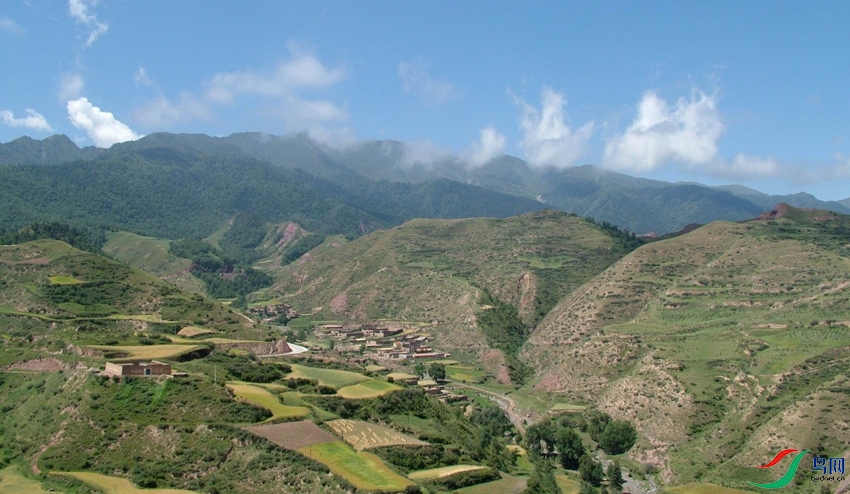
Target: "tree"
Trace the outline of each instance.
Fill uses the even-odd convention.
[[[528,452],[537,457],[542,456],[544,452],[548,453],[554,450],[554,438],[555,432],[552,422],[539,422],[528,427],[526,431],[525,440],[526,448]]]
[[[421,378],[425,373],[426,369],[423,363],[421,362],[416,362],[413,369],[413,373],[417,376]]]
[[[624,481],[622,477],[622,471],[619,462],[615,460],[611,463],[609,465],[606,473],[609,480],[610,490],[613,493],[620,493],[624,484]]]
[[[597,494],[597,492],[596,488],[592,486],[592,485],[585,482],[581,482],[581,486],[580,489],[579,494]]]
[[[443,380],[447,378],[446,368],[445,364],[437,363],[432,363],[429,367],[429,373],[431,377],[435,380]]]
[[[564,427],[557,430],[554,439],[554,444],[558,452],[558,458],[562,466],[566,469],[574,470],[579,467],[579,459],[585,455],[585,449],[581,439],[574,429],[568,427]]]
[[[599,486],[604,478],[603,466],[588,455],[583,455],[579,461],[579,473],[582,480],[589,483],[594,486]]]
[[[560,492],[550,465],[548,461],[535,462],[535,469],[530,476],[528,482],[527,487],[523,494],[547,494]]]
[[[620,454],[626,452],[635,444],[637,437],[636,429],[627,421],[613,421],[608,423],[603,431],[599,436],[598,442],[604,451],[609,454]]]
[[[589,410],[586,415],[586,427],[585,432],[587,432],[594,441],[598,441],[601,434],[612,419],[608,414],[595,410]]]

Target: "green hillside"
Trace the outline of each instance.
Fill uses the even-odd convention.
[[[788,207],[783,217],[773,221],[751,221],[743,223],[713,223],[688,234],[641,247],[562,300],[532,334],[522,353],[537,370],[536,389],[562,394],[572,403],[594,403],[612,416],[636,423],[642,437],[631,457],[654,464],[668,482],[710,482],[745,487],[744,480],[766,479],[769,474],[753,469],[785,446],[811,450],[823,455],[843,455],[850,441],[850,432],[840,424],[850,409],[850,399],[844,390],[850,341],[850,217],[819,211],[803,211]]]
[[[41,240],[18,245],[0,246],[0,325],[4,328],[4,344],[0,350],[0,366],[37,356],[46,351],[56,354],[58,359],[69,362],[73,352],[90,345],[146,345],[149,350],[171,342],[167,337],[187,325],[206,326],[224,333],[255,339],[269,338],[268,328],[263,328],[218,302],[182,290],[147,273],[98,255],[78,250],[63,242],[52,240]]]
[[[428,331],[438,334],[441,348],[483,350],[487,345],[484,335],[477,327],[475,313],[481,310],[483,290],[517,308],[524,325],[533,325],[560,299],[625,255],[627,249],[597,226],[573,215],[552,211],[543,211],[505,219],[433,220],[415,220],[390,230],[374,233],[350,242],[340,239],[328,242],[291,266],[267,268],[279,281],[265,296],[285,301],[304,311],[315,310],[315,318],[356,320],[383,319],[414,321],[431,325]]]
[[[189,273],[192,261],[169,254],[168,248],[170,241],[141,236],[127,232],[109,232],[107,236],[107,240],[101,249],[113,258],[123,263],[154,275],[175,285],[187,291],[204,294],[203,284]]]

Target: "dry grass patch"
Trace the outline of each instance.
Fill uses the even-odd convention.
[[[426,445],[428,443],[381,425],[356,420],[338,419],[326,423],[336,434],[340,436],[355,449],[359,451],[370,448],[397,445]]]
[[[127,479],[88,472],[51,472],[51,475],[66,477],[75,479],[85,483],[98,489],[105,494],[196,494],[192,491],[175,489],[141,489],[136,487]]]
[[[321,428],[316,425],[311,421],[303,421],[265,425],[246,427],[245,430],[264,438],[277,445],[286,449],[295,451],[324,443],[339,441],[337,437]]]
[[[210,329],[191,326],[188,326],[181,329],[177,334],[184,337],[191,338],[199,335],[212,333],[216,333],[217,331]]]
[[[562,494],[579,494],[581,486],[580,482],[571,479],[565,475],[556,475],[555,478],[557,484]]]
[[[408,476],[411,480],[430,480],[447,477],[458,473],[482,469],[486,468],[486,467],[474,465],[456,465],[452,466],[449,466],[411,472]]]
[[[20,474],[18,467],[13,465],[0,471],[0,492],[12,494],[46,494],[48,491],[43,490],[40,482],[25,477]]]
[[[163,359],[172,358],[207,347],[200,345],[190,345],[172,344],[170,345],[149,345],[127,346],[105,346],[101,345],[91,346],[87,348],[93,348],[101,351],[107,355],[117,353],[129,355],[115,360],[141,359],[142,360]]]

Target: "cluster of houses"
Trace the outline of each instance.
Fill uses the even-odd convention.
[[[420,333],[416,328],[407,329],[383,327],[376,323],[367,323],[360,325],[326,325],[321,327],[322,332],[316,334],[341,341],[337,349],[343,352],[350,351],[364,352],[368,351],[373,358],[395,360],[426,358],[445,358],[451,354],[434,350],[429,344],[432,339],[430,335]]]
[[[261,322],[269,322],[279,318],[281,315],[285,315],[286,319],[289,320],[299,317],[300,315],[294,308],[287,304],[276,304],[249,308],[248,311],[258,317]]]
[[[468,396],[453,393],[447,389],[444,383],[449,381],[437,381],[431,378],[427,373],[421,378],[415,375],[396,372],[388,375],[394,382],[410,386],[417,386],[423,389],[427,394],[432,396],[445,403],[464,403],[468,401]]]

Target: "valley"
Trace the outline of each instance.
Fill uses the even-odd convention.
[[[604,221],[543,207],[542,203],[446,182],[384,183],[380,176],[358,175],[356,187],[333,181],[356,173],[331,158],[323,172],[309,177],[247,145],[249,134],[235,147],[211,138],[158,135],[75,162],[0,170],[22,183],[20,196],[6,196],[10,212],[26,202],[33,225],[6,222],[0,255],[0,488],[21,492],[309,492],[617,492],[752,492],[752,483],[775,481],[775,473],[756,468],[788,446],[833,458],[850,457],[848,370],[850,333],[850,216],[781,204],[771,210],[718,221],[715,216],[671,234],[640,237]],[[81,174],[94,191],[116,187],[106,166],[117,166],[132,185],[166,173],[208,185],[143,214],[139,204],[159,202],[160,185],[123,192],[126,209],[103,213],[97,204],[74,204],[39,217],[37,201],[14,202],[66,174]],[[170,368],[161,376],[105,374],[104,369],[134,362]],[[227,179],[239,163],[244,194],[233,196]],[[795,478],[794,492],[820,493],[801,471]],[[585,180],[615,180],[586,170],[570,171]],[[287,194],[276,188],[280,181],[300,184]],[[189,203],[205,206],[189,215]],[[63,213],[78,210],[76,222]]]

